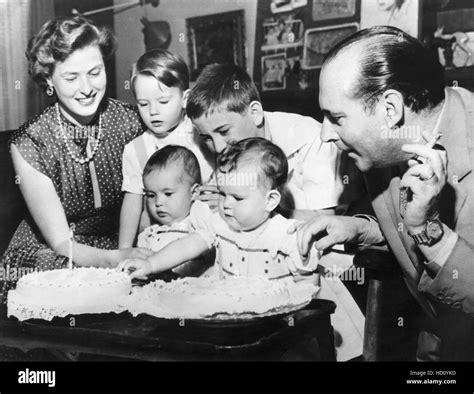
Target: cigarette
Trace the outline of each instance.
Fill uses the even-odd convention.
[[[437,132],[425,145],[425,147],[427,147],[431,149],[435,146],[442,136],[442,134],[441,132]],[[421,164],[425,164],[426,163],[426,159],[417,155],[416,155],[412,158],[417,161]]]

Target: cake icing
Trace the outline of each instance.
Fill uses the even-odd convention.
[[[303,282],[295,283],[292,279],[272,280],[262,277],[230,277],[223,280],[207,277],[198,278],[183,278],[171,282],[155,281],[141,288],[135,288],[129,299],[128,311],[135,316],[142,313],[162,318],[186,318],[191,319],[220,318],[242,318],[276,313],[295,309],[309,303],[319,288],[311,283]]]
[[[127,274],[112,269],[89,267],[53,270],[30,273],[20,278],[15,290],[9,290],[7,303],[8,311],[8,316],[16,316],[20,321],[28,319],[37,319],[52,320],[54,316],[62,317],[69,315],[89,313],[103,313],[114,312],[119,313],[126,310],[127,298],[131,290],[131,280]]]

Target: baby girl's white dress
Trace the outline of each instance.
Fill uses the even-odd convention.
[[[148,227],[142,232],[138,236],[137,246],[157,252],[172,242],[189,235],[189,215],[186,218],[179,222],[168,225],[160,225],[156,224]],[[204,273],[209,268],[209,264],[204,261],[206,259],[196,259],[182,264],[179,266],[174,268],[172,271],[182,276],[190,276],[197,277]]]

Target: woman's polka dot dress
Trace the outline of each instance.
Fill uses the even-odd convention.
[[[61,126],[59,125],[57,110],[54,104],[48,107],[39,115],[23,125],[14,133],[10,142],[16,146],[24,160],[37,170],[50,178],[63,206],[69,225],[74,224],[75,241],[87,245],[105,249],[117,249],[120,210],[122,198],[121,188],[122,180],[122,154],[125,145],[143,132],[144,128],[140,120],[136,107],[113,99],[104,99],[96,116],[87,127],[81,128],[76,127],[61,115]],[[42,235],[31,217],[27,215],[17,229],[2,259],[5,272],[10,272],[10,279],[16,279],[28,270],[45,270],[65,267],[69,258],[57,254],[47,246]],[[68,147],[76,158],[86,158],[87,132],[98,134],[99,117],[101,117],[102,136],[100,145],[93,159],[100,193],[101,206],[96,209],[89,165],[76,162],[68,152]]]

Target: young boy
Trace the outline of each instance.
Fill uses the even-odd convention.
[[[212,166],[206,159],[199,147],[198,138],[195,134],[191,123],[185,114],[184,110],[189,89],[189,75],[186,63],[179,57],[167,51],[157,49],[145,53],[138,60],[133,69],[131,81],[141,118],[147,127],[145,132],[125,146],[123,157],[123,185],[124,197],[121,213],[119,239],[119,248],[133,247],[137,233],[149,224],[149,217],[143,209],[143,193],[142,172],[148,158],[157,150],[171,144],[188,147],[196,156],[200,164],[202,176],[206,182],[212,172]]]
[[[261,137],[271,141],[282,149],[286,156],[289,164],[289,178],[288,185],[289,195],[285,196],[282,206],[291,217],[298,219],[308,219],[320,210],[328,210],[348,201],[342,198],[342,194],[348,192],[347,186],[355,186],[357,172],[349,161],[343,160],[335,144],[324,144],[320,137],[321,125],[312,118],[290,113],[278,112],[264,112],[257,89],[250,77],[244,70],[237,66],[229,64],[211,64],[204,68],[195,85],[191,90],[187,101],[186,112],[208,147],[216,153],[222,152],[229,142],[251,137]],[[212,186],[204,186],[200,191],[207,190],[208,194],[201,194],[200,199],[213,205],[212,200],[217,201],[216,188]],[[351,199],[356,199],[354,194]]]

